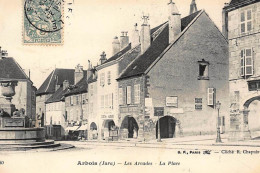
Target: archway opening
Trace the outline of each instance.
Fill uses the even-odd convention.
[[[137,122],[134,117],[127,116],[123,119],[120,130],[121,128],[122,137],[125,138],[136,138],[138,137],[138,133],[139,127]]]
[[[92,122],[90,125],[90,130],[97,130],[97,126],[95,122]]]
[[[105,120],[103,124],[103,128],[108,130],[112,130],[113,127],[115,127],[115,124],[113,120],[109,119],[107,120]]]
[[[175,131],[176,123],[176,119],[170,116],[165,116],[159,119],[160,125],[160,134],[161,138],[171,138],[175,137]],[[156,138],[158,138],[158,122],[157,120],[156,127]]]
[[[254,139],[258,139],[259,141],[260,137],[260,102],[257,98],[257,100],[255,100],[251,102],[250,103],[248,107],[249,112],[248,113],[248,122],[244,122],[244,123],[248,123],[248,128],[250,132],[251,136]]]

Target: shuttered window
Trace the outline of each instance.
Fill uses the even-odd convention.
[[[108,102],[109,108],[113,109],[113,93],[112,93],[108,95]]]
[[[127,86],[127,104],[131,104],[131,86]]]
[[[240,72],[241,76],[246,76],[253,75],[253,68],[254,70],[253,63],[253,53],[252,49],[245,49],[241,50],[241,70]]]
[[[134,90],[135,100],[135,104],[139,104],[140,102],[140,84],[136,84],[135,86],[134,84]]]
[[[111,72],[109,70],[107,73],[107,82],[109,86],[111,83]]]
[[[214,106],[214,101],[215,93],[215,89],[213,88],[208,88],[208,105],[210,106]]]
[[[118,97],[119,101],[119,105],[123,105],[123,88],[119,88],[119,92],[118,96],[119,98]]]
[[[104,86],[105,82],[105,73],[102,73],[100,77],[100,86]]]

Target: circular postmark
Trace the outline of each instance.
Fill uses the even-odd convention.
[[[35,28],[40,31],[43,32],[55,32],[61,30],[63,25],[62,16],[62,8],[61,10],[62,4],[62,0],[25,0],[24,9],[25,16],[30,24]]]

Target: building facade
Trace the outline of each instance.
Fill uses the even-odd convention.
[[[33,126],[35,123],[35,114],[36,116],[35,108],[36,104],[34,103],[36,102],[35,97],[36,88],[33,85],[33,83],[20,66],[15,60],[15,59],[11,57],[7,57],[7,55],[6,51],[1,50],[1,46],[0,49],[0,80],[2,81],[6,81],[13,80],[17,81],[17,85],[15,89],[16,94],[12,97],[12,104],[14,104],[18,110],[23,109],[25,110],[25,114],[32,119]],[[1,92],[0,90],[0,98],[3,98]]]
[[[156,35],[148,47],[142,45],[147,43],[141,39],[141,47],[147,47],[121,74],[118,79],[119,83],[119,98],[121,123],[120,128],[122,138],[137,138],[141,140],[150,140],[158,138],[158,121],[160,126],[159,131],[161,138],[171,138],[181,136],[209,135],[216,134],[217,125],[221,125],[222,133],[229,129],[223,125],[228,124],[228,114],[229,100],[227,96],[229,92],[228,81],[228,45],[227,41],[204,10],[196,11],[188,16],[181,18],[175,3],[171,1],[168,5],[169,9],[169,20],[160,26]],[[220,119],[218,116],[216,106],[217,101],[221,102]],[[146,31],[147,21],[143,20],[142,31]],[[148,36],[141,32],[141,38]]]
[[[260,97],[258,93],[260,81],[260,32],[259,34],[260,26],[260,0],[245,0],[247,1],[231,0],[223,9],[223,32],[228,39],[229,43],[229,73],[230,95],[230,119],[231,125],[230,140],[244,140],[260,136],[260,120],[258,115],[260,111],[259,108],[259,99]]]

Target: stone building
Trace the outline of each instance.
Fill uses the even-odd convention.
[[[258,91],[260,87],[260,32],[260,0],[247,0],[243,1],[239,0],[231,0],[229,4],[228,2],[223,9],[223,33],[228,38],[229,44],[229,77],[231,110],[230,111],[230,140],[244,140],[260,136],[259,98],[260,98]]]
[[[103,139],[108,138],[109,132],[113,127],[120,128],[121,117],[119,113],[118,94],[118,83],[116,79],[118,78],[120,73],[139,55],[144,47],[141,47],[140,40],[144,39],[139,36],[139,32],[137,28],[137,23],[133,29],[132,36],[132,41],[133,42],[129,43],[129,37],[127,36],[127,32],[122,32],[122,36],[120,36],[120,42],[116,36],[112,43],[112,47],[114,55],[108,59],[104,58],[105,54],[102,54],[100,60],[100,65],[96,66],[98,78],[97,83],[97,105],[98,133],[99,139]],[[156,37],[157,32],[160,27],[159,26],[145,32],[148,34],[153,36],[151,37]]]
[[[37,121],[36,125],[38,126],[42,126],[46,125],[46,106],[45,102],[60,88],[63,87],[63,83],[66,79],[72,86],[74,84],[75,76],[74,71],[76,70],[72,69],[65,69],[55,68],[45,80],[40,87],[36,92],[36,109]]]
[[[150,29],[147,20],[144,18],[140,36],[141,40],[141,54],[130,63],[117,80],[119,81],[118,98],[120,119],[119,123],[121,138],[137,138],[141,140],[149,140],[157,138],[158,126],[158,118],[159,120],[161,138],[171,138],[180,136],[201,135],[207,135],[216,134],[217,118],[216,101],[221,102],[220,117],[219,124],[224,134],[225,130],[226,120],[229,105],[228,92],[229,94],[228,79],[228,42],[204,10],[196,11],[195,1],[191,7],[192,14],[182,18],[174,2],[170,1],[168,5],[169,11],[168,21],[162,24],[157,30],[155,37],[151,37],[148,33]]]
[[[64,138],[65,134],[65,130],[67,126],[67,116],[65,110],[65,100],[64,95],[67,91],[69,86],[69,83],[66,79],[63,83],[62,87],[61,87],[45,102],[46,106],[46,133],[48,138],[56,139],[60,139]]]
[[[14,58],[8,56],[6,51],[1,50],[1,46],[0,49],[0,80],[2,81],[6,81],[13,80],[18,81],[16,88],[15,86],[15,90],[16,94],[13,97],[12,102],[16,107],[16,109],[20,110],[21,108],[25,109],[25,114],[29,116],[32,120],[33,126],[35,123],[35,114],[36,116],[35,107],[36,107],[35,102],[36,102],[35,97],[36,87],[33,86],[33,83],[20,66],[15,60]],[[0,89],[0,101],[1,101],[3,97]]]

